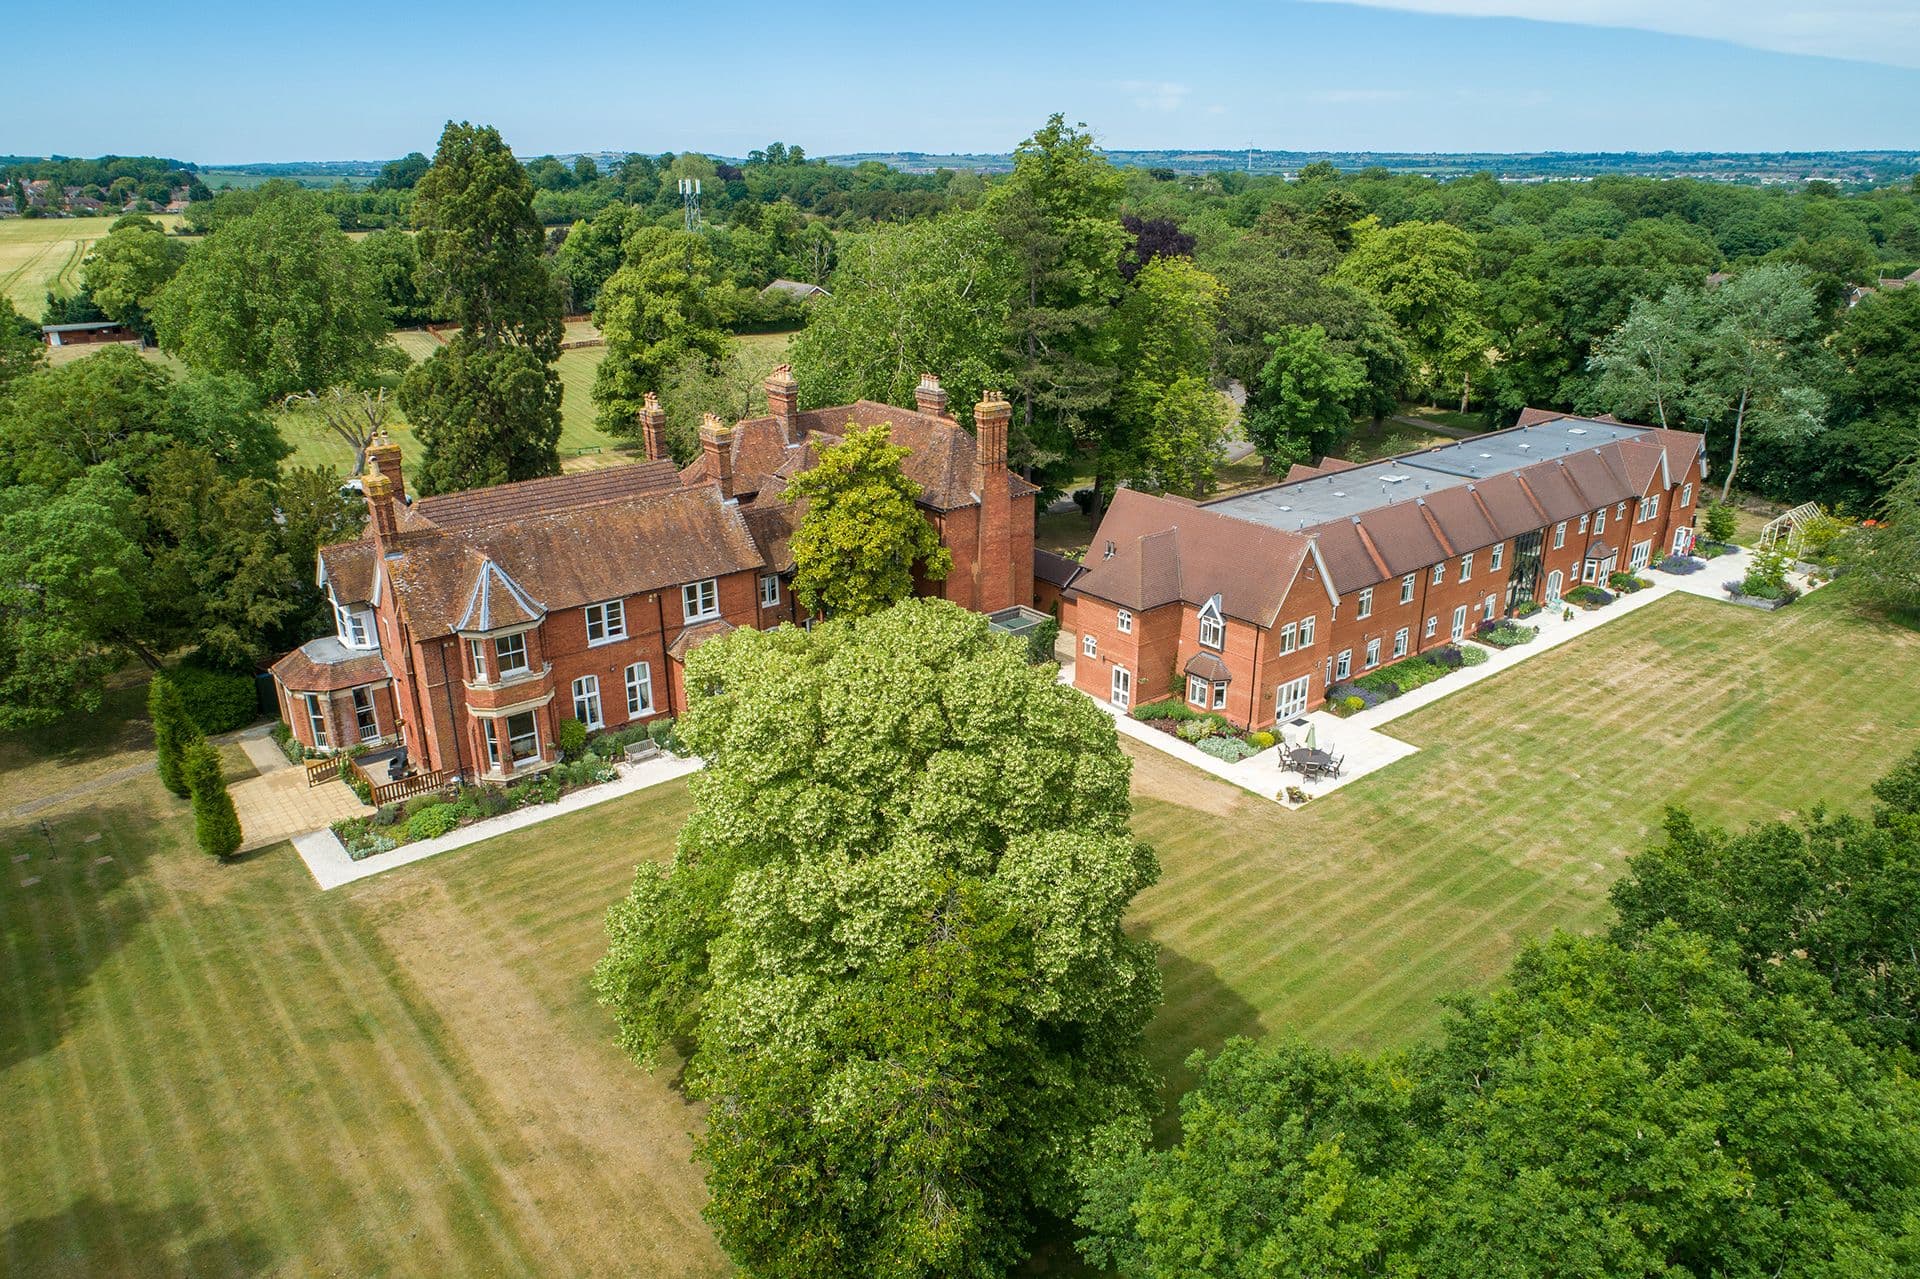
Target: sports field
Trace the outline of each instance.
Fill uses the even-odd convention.
[[[0,829],[0,1250],[0,1273],[25,1275],[586,1273],[719,1274],[725,1268],[698,1216],[702,1186],[686,1152],[698,1115],[672,1092],[673,1069],[647,1075],[620,1058],[584,983],[603,944],[599,919],[639,859],[665,857],[688,800],[676,783],[321,895],[286,845],[220,869],[189,851],[181,808],[149,776],[119,778],[120,760],[141,750],[138,726],[72,743],[0,743],[10,800],[75,783],[106,788]],[[1185,1055],[1234,1034],[1293,1034],[1339,1047],[1400,1044],[1434,1029],[1440,995],[1492,982],[1525,937],[1603,923],[1605,888],[1672,798],[1729,822],[1821,801],[1852,804],[1897,754],[1920,743],[1920,685],[1851,672],[1844,655],[1871,653],[1881,673],[1920,663],[1920,635],[1862,620],[1846,608],[1841,584],[1774,616],[1676,595],[1396,722],[1422,753],[1291,815],[1145,749],[1135,749],[1136,829],[1157,847],[1164,875],[1141,899],[1132,926],[1160,944],[1168,1002],[1152,1028],[1154,1060],[1177,1088]]]
[[[38,322],[43,312],[47,292],[67,294],[79,288],[81,264],[95,241],[107,234],[114,217],[10,219],[0,220],[0,294],[4,294],[23,315]],[[170,229],[181,221],[176,215],[148,215]]]

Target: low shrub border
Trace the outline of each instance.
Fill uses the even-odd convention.
[[[1475,630],[1475,639],[1480,643],[1503,649],[1515,647],[1533,641],[1538,635],[1538,628],[1522,625],[1515,621],[1505,619],[1483,623]]]
[[[1563,598],[1567,601],[1583,608],[1592,609],[1606,606],[1613,602],[1617,596],[1593,584],[1580,584],[1567,591]]]
[[[1684,555],[1666,555],[1653,566],[1663,572],[1678,575],[1689,575],[1700,571],[1706,567],[1706,561],[1696,556]]]
[[[1486,650],[1476,646],[1448,643],[1426,653],[1407,658],[1353,680],[1336,684],[1329,690],[1326,708],[1330,713],[1345,717],[1380,704],[1432,682],[1462,667],[1481,664],[1489,658]]]
[[[1609,575],[1608,585],[1619,593],[1631,593],[1648,588],[1653,584],[1629,571],[1617,571]]]

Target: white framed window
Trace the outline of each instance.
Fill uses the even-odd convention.
[[[1469,608],[1463,604],[1456,607],[1453,615],[1450,635],[1453,640],[1459,640],[1464,636]]]
[[[1356,619],[1365,619],[1371,616],[1373,599],[1373,588],[1369,587],[1362,590],[1358,593]]]
[[[1616,504],[1614,515],[1616,523],[1621,523],[1625,521],[1626,517],[1627,504],[1623,501]]]
[[[1444,583],[1445,577],[1445,561],[1434,564],[1431,573],[1431,585],[1440,585]]]
[[[1659,494],[1654,494],[1641,498],[1636,522],[1642,522],[1654,519],[1658,516],[1659,502]]]
[[[335,604],[337,635],[343,644],[350,648],[359,649],[373,648],[375,644],[365,611]]]
[[[1093,658],[1097,656],[1097,642],[1095,636],[1091,633],[1084,633],[1082,639],[1082,652],[1084,657]]]
[[[1497,603],[1495,596],[1489,595],[1483,602],[1482,608],[1483,620],[1492,621],[1496,613]]]
[[[1223,681],[1215,681],[1212,686],[1212,709],[1222,709],[1226,706],[1227,696],[1227,683]]]
[[[573,681],[572,690],[574,717],[590,729],[598,729],[604,726],[600,692],[597,675],[586,675]]]
[[[1365,649],[1364,666],[1369,669],[1378,665],[1380,659],[1381,641],[1376,638],[1367,641]]]
[[[1124,609],[1118,609],[1116,616],[1116,627],[1118,632],[1124,634],[1131,634],[1133,626],[1133,616],[1130,610]]]
[[[1413,602],[1416,585],[1417,574],[1409,573],[1401,579],[1400,603],[1404,605]]]
[[[361,742],[376,742],[380,736],[371,690],[365,687],[352,689],[352,702],[355,713],[358,738]]]
[[[780,603],[780,581],[777,574],[762,574],[759,578],[759,605],[764,608],[777,607]]]
[[[1495,544],[1491,550],[1489,570],[1497,572],[1502,568],[1503,564],[1505,543]]]
[[[1688,483],[1683,486],[1679,505],[1683,508],[1691,506],[1693,498],[1693,483]]]
[[[1315,642],[1316,616],[1309,615],[1300,621],[1299,642],[1301,648],[1310,647]]]
[[[1560,549],[1564,547],[1567,525],[1567,521],[1559,521],[1554,528],[1553,549]]]
[[[1583,513],[1579,519],[1577,533],[1583,536],[1588,530],[1590,518],[1589,514]]]
[[[495,652],[499,671],[502,676],[526,671],[530,669],[525,632],[497,638],[494,642]]]
[[[1423,634],[1425,638],[1430,639],[1434,637],[1437,631],[1437,616],[1430,616],[1426,619]]]
[[[623,600],[614,600],[606,602],[588,605],[584,610],[588,642],[590,646],[602,644],[625,638],[626,630]]]
[[[1311,676],[1303,676],[1279,686],[1276,692],[1276,721],[1282,721],[1298,717],[1306,711]]]
[[[1464,583],[1471,579],[1473,567],[1473,553],[1469,552],[1460,558],[1459,581]]]
[[[1403,657],[1407,654],[1409,645],[1409,628],[1402,627],[1397,630],[1394,638],[1393,657],[1397,659]]]
[[[1598,560],[1588,559],[1583,562],[1582,577],[1582,583],[1595,583],[1598,578]]]
[[[320,696],[309,693],[304,695],[305,708],[308,719],[312,743],[317,748],[323,748],[329,745],[327,735],[323,706]]]
[[[1224,646],[1224,624],[1221,614],[1217,596],[1202,607],[1198,620],[1198,641],[1203,646],[1217,650]]]
[[[1211,686],[1209,682],[1196,675],[1189,674],[1186,698],[1190,704],[1206,710],[1210,706]]]
[[[1631,548],[1629,564],[1630,569],[1637,572],[1647,567],[1651,557],[1651,540],[1645,540],[1636,544]]]
[[[649,662],[640,662],[629,665],[625,670],[624,677],[628,717],[632,718],[653,713],[654,706]]]
[[[515,765],[538,761],[540,750],[536,717],[530,710],[507,716],[503,723],[490,718],[483,721],[484,725],[490,763],[497,768],[502,764],[501,750],[503,736],[507,758]]]
[[[1287,623],[1282,626],[1280,634],[1280,653],[1285,654],[1292,653],[1297,648],[1297,629],[1295,623]]]
[[[690,623],[719,617],[720,612],[717,595],[717,579],[711,578],[683,586],[683,611],[686,621]]]
[[[1604,533],[1608,513],[1603,509],[1594,513],[1593,531],[1596,536]]]
[[[485,641],[470,638],[467,643],[476,682],[484,682],[488,677],[488,667]]]
[[[1337,680],[1345,680],[1351,675],[1352,657],[1351,649],[1343,650],[1337,655],[1335,669],[1335,676]]]

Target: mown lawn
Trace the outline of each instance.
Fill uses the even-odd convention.
[[[286,845],[226,868],[208,865],[187,847],[183,811],[148,774],[52,818],[0,825],[0,1274],[24,1275],[593,1273],[718,1274],[726,1269],[698,1215],[702,1186],[687,1151],[699,1115],[673,1092],[674,1065],[646,1074],[619,1055],[584,983],[602,946],[601,917],[640,859],[665,857],[689,801],[676,783],[321,895]],[[1915,669],[1920,635],[1862,620],[1845,606],[1841,584],[1775,616],[1672,597],[1395,723],[1421,753],[1292,815],[1145,749],[1135,749],[1136,828],[1157,847],[1164,875],[1141,899],[1132,926],[1160,945],[1168,1002],[1152,1028],[1152,1055],[1176,1093],[1187,1054],[1236,1034],[1296,1034],[1339,1048],[1400,1045],[1435,1029],[1444,995],[1493,983],[1526,938],[1605,923],[1605,889],[1672,799],[1733,823],[1816,802],[1853,805],[1896,755],[1920,743],[1920,686],[1891,674]],[[14,753],[0,764],[29,791],[54,784]],[[139,743],[135,730],[99,734],[93,749],[119,756]]]
[[[38,323],[43,313],[47,293],[70,294],[79,289],[82,261],[97,240],[107,235],[116,215],[80,218],[0,218],[0,296],[8,297],[19,312]],[[148,215],[169,231],[182,220],[176,215]]]

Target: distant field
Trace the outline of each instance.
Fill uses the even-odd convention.
[[[60,219],[0,219],[0,294],[6,295],[21,313],[36,321],[41,317],[47,292],[69,293],[79,289],[81,264],[95,241],[106,234],[114,219],[110,217]],[[151,215],[170,230],[181,220],[175,215]]]

